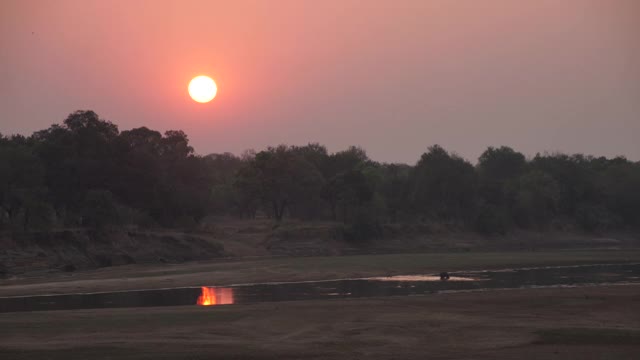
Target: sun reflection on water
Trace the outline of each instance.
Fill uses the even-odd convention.
[[[222,305],[228,305],[234,303],[233,288],[223,288],[205,287],[201,287],[201,294],[197,300],[197,305],[205,306]]]

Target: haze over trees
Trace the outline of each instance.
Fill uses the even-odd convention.
[[[28,136],[0,136],[0,230],[29,231],[80,227],[99,228],[128,226],[193,228],[207,216],[247,218],[266,217],[279,221],[289,218],[304,221],[332,221],[343,223],[346,237],[356,240],[376,236],[382,223],[435,223],[462,230],[472,230],[487,234],[504,233],[516,228],[540,230],[546,229],[604,231],[638,227],[640,223],[640,164],[621,157],[610,159],[583,155],[539,154],[530,159],[508,147],[489,147],[474,164],[437,145],[429,146],[414,165],[379,163],[369,158],[364,150],[356,146],[331,154],[320,143],[301,146],[278,145],[256,153],[196,155],[183,131],[168,131],[163,134],[145,127],[120,132],[115,124],[99,118],[93,111],[76,111],[62,123]]]

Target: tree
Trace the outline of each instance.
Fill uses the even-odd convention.
[[[244,166],[244,161],[240,158],[230,153],[224,153],[222,154],[211,154],[204,157],[203,162],[211,181],[210,186],[210,194],[211,200],[209,210],[213,213],[220,215],[227,214],[243,214],[239,201],[239,195],[234,184],[238,171]]]
[[[125,204],[158,215],[164,206],[161,194],[163,190],[161,185],[165,183],[164,178],[166,174],[161,161],[162,145],[162,136],[159,132],[151,130],[145,127],[141,127],[127,131],[123,131],[117,139],[118,157],[121,159],[119,163],[118,176],[113,178],[109,187]]]
[[[540,171],[549,175],[556,181],[558,188],[558,203],[557,214],[566,217],[574,217],[578,208],[586,203],[597,202],[598,193],[595,184],[595,174],[592,169],[592,163],[593,159],[580,155],[571,155],[560,154],[542,155],[538,154],[532,160],[530,164],[531,169]]]
[[[44,229],[57,225],[102,227],[123,222],[174,227],[197,224],[206,214],[254,217],[260,209],[280,222],[285,216],[303,220],[328,219],[341,220],[352,238],[364,239],[378,233],[380,221],[410,221],[419,219],[467,226],[483,233],[503,233],[512,227],[543,227],[552,222],[579,226],[588,231],[602,231],[626,227],[637,227],[640,222],[640,164],[621,157],[611,159],[577,154],[539,154],[529,161],[522,154],[506,146],[488,148],[480,157],[476,166],[437,145],[430,147],[414,166],[399,164],[382,164],[371,160],[362,148],[355,146],[330,154],[325,146],[315,143],[299,146],[276,146],[257,153],[252,150],[238,156],[228,153],[197,156],[184,131],[173,130],[163,133],[144,127],[120,132],[115,124],[100,118],[94,111],[75,111],[62,122],[28,136],[0,136],[0,227],[21,231]]]
[[[287,146],[282,145],[256,154],[255,158],[246,165],[251,169],[243,170],[243,179],[241,188],[245,190],[253,190],[252,184],[257,187],[257,191],[263,203],[269,207],[275,219],[281,221],[287,209],[303,206],[305,199],[314,194],[319,194],[319,190],[322,185],[322,175],[313,165]]]
[[[428,152],[423,155],[411,173],[409,181],[410,197],[413,208],[422,214],[435,219],[446,220],[457,220],[464,221],[469,219],[473,212],[477,178],[473,166],[469,163],[455,154],[451,155],[438,144],[430,147]]]
[[[327,168],[324,174],[326,178],[330,178],[341,173],[344,173],[348,171],[362,167],[370,161],[366,153],[361,147],[351,146],[346,150],[338,152],[329,156]]]
[[[96,146],[114,139],[119,133],[118,128],[116,125],[110,122],[99,118],[99,117],[95,112],[88,110],[78,110],[68,116],[64,123],[65,128],[77,135],[82,135],[76,139],[77,141],[85,144],[84,148],[90,148],[92,147],[97,150],[103,150]],[[90,143],[94,141],[98,141],[98,143]]]
[[[603,205],[622,220],[627,225],[637,227],[640,223],[640,165],[623,159],[613,159],[610,164],[600,175],[597,182],[601,190],[603,198]]]
[[[181,131],[168,131],[163,135],[144,127],[122,132],[118,139],[119,158],[121,163],[119,176],[112,181],[109,189],[128,206],[144,210],[162,225],[182,225],[196,222],[210,210],[211,190],[214,175],[207,166],[209,160],[195,155],[186,134]]]
[[[93,188],[103,188],[112,182],[117,176],[117,170],[119,163],[114,141],[118,135],[118,127],[108,121],[101,119],[92,111],[76,111],[68,116],[63,125],[53,125],[48,129],[36,132],[32,139],[35,143],[35,151],[46,167],[46,185],[51,191],[52,198],[58,207],[65,205],[77,208],[82,201],[82,194],[86,191]]]
[[[171,130],[165,132],[164,137],[160,140],[161,145],[160,152],[161,157],[163,157],[165,161],[179,161],[193,155],[194,149],[189,144],[188,136],[182,130]]]
[[[114,198],[111,192],[104,190],[88,190],[84,197],[83,208],[82,212],[83,218],[82,222],[84,226],[87,226],[92,228],[101,229],[108,226],[120,224],[121,220],[119,215],[117,203]]]
[[[411,170],[410,166],[402,164],[386,164],[381,167],[382,172],[381,181],[378,191],[383,199],[390,221],[394,222],[398,221],[400,213],[407,208],[407,189],[409,182],[409,177]]]
[[[478,165],[478,169],[479,175],[483,178],[489,178],[503,181],[517,177],[524,171],[526,164],[526,160],[523,154],[515,151],[511,147],[502,146],[498,148],[489,147],[483,152],[479,158]]]
[[[558,204],[560,196],[560,189],[558,184],[553,177],[548,174],[538,170],[533,170],[524,174],[520,177],[515,189],[515,203],[514,208],[516,221],[520,226],[527,227],[532,225],[543,226],[548,224],[558,212]]]
[[[500,208],[505,206],[507,199],[505,198],[507,185],[517,179],[523,172],[526,166],[526,160],[523,154],[515,151],[509,147],[504,146],[497,148],[490,147],[481,154],[477,167],[479,179],[479,192],[485,203],[491,204]]]
[[[237,172],[234,178],[233,187],[235,191],[236,197],[235,203],[237,204],[239,214],[242,217],[254,218],[261,204],[263,196],[260,178],[260,173],[252,160],[245,163]]]
[[[309,163],[313,165],[323,176],[327,176],[330,171],[330,157],[325,146],[321,145],[317,143],[309,143],[308,145],[302,146],[291,146],[290,150],[297,155],[301,156],[303,158]]]
[[[373,190],[362,170],[356,170],[354,169],[337,175],[330,179],[321,190],[321,196],[330,204],[332,219],[337,220],[338,209],[341,209],[343,221],[346,222],[353,218],[358,211],[365,203],[370,202],[373,196]]]
[[[44,184],[44,168],[40,160],[33,152],[24,138],[19,136],[0,139],[0,207],[6,222],[14,228],[26,231],[33,227],[44,228],[51,226],[54,218],[52,208],[47,202],[47,190]]]

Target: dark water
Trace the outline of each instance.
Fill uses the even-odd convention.
[[[475,290],[507,288],[560,286],[575,286],[591,284],[632,283],[640,283],[640,264],[618,264],[614,265],[596,265],[565,267],[535,268],[451,273],[451,280],[441,281],[439,277],[426,275],[337,280],[309,282],[254,284],[225,287],[185,288],[115,292],[0,298],[0,312],[132,307],[196,305],[198,301],[207,305],[225,305],[280,301],[389,296],[402,296],[428,294],[443,291]]]

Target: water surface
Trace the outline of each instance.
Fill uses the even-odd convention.
[[[0,312],[105,308],[199,305],[227,305],[265,302],[391,296],[404,296],[430,294],[445,291],[459,291],[531,287],[574,286],[600,284],[640,283],[640,264],[602,264],[598,265],[570,266],[459,272],[450,273],[451,278],[443,282],[437,274],[411,275],[318,281],[237,285],[224,287],[210,287],[205,284],[201,287],[74,294],[10,297],[0,298]]]

